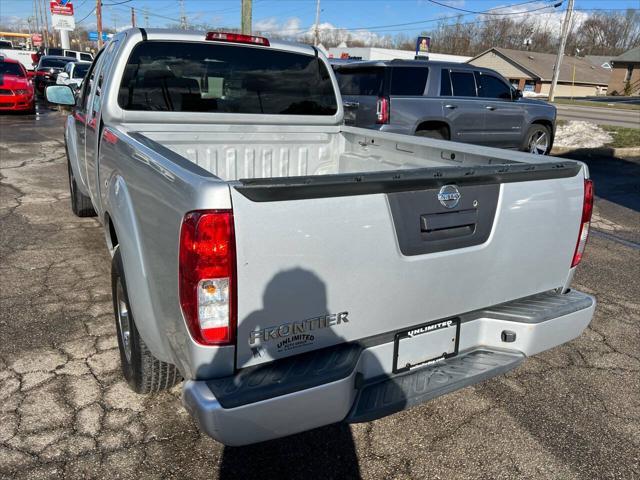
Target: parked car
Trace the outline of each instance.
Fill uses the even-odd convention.
[[[81,62],[92,62],[93,60],[93,55],[87,52],[78,51],[74,50],[66,50],[66,48],[63,52],[63,56],[74,58],[78,61]]]
[[[20,50],[13,48],[4,48],[0,46],[0,57],[7,59],[12,59],[17,61],[21,63],[28,73],[33,73],[35,61],[34,60],[36,56],[36,52],[28,50]]]
[[[280,437],[340,421],[364,423],[509,371],[530,356],[576,338],[591,322],[596,299],[569,287],[587,240],[593,195],[587,168],[580,162],[478,146],[345,126],[338,84],[326,58],[314,47],[232,33],[130,28],[114,36],[93,62],[77,100],[68,86],[49,86],[47,100],[72,107],[65,130],[72,211],[79,216],[95,216],[102,223],[111,261],[113,305],[123,374],[133,390],[145,394],[169,388],[184,378],[182,401],[204,431],[227,445],[243,445]]]
[[[31,79],[29,78],[26,70],[21,63],[13,59],[0,57],[0,111],[22,111],[31,113],[35,111],[35,107],[34,90]]]
[[[505,148],[517,149],[537,154],[548,154],[552,147],[555,130],[556,108],[543,101],[522,98],[521,92],[515,89],[495,71],[466,64],[414,60],[379,61],[353,62],[334,65],[345,105],[345,121],[349,124],[388,132],[399,133]]]
[[[45,55],[41,57],[36,67],[34,81],[36,93],[39,95],[44,95],[45,88],[56,83],[56,75],[60,72],[62,72],[67,64],[76,60],[70,57]]]
[[[61,85],[68,85],[75,89],[79,88],[82,84],[84,78],[92,62],[68,62],[64,68],[64,70],[56,75],[56,84]]]

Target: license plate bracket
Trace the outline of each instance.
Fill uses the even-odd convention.
[[[405,372],[417,367],[437,362],[457,355],[459,345],[460,317],[434,321],[414,327],[395,334],[394,345],[393,373]]]

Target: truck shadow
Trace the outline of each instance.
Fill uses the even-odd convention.
[[[615,157],[615,150],[611,148],[598,148],[596,149],[578,149],[559,155],[564,158],[579,160],[587,164],[591,178],[594,180],[596,196],[640,213],[640,192],[637,181],[640,176],[640,159],[634,160]]]
[[[345,423],[337,423],[286,437],[243,447],[224,447],[218,478],[225,479],[254,478],[338,478],[342,479],[361,478],[356,450],[350,427]],[[264,290],[262,309],[252,312],[244,321],[254,329],[276,326],[291,322],[338,313],[328,306],[326,285],[315,273],[301,268],[294,268],[275,275]],[[311,344],[315,346],[328,346],[343,343],[344,339],[335,332],[348,325],[337,324],[325,328],[317,329],[307,332],[313,338],[287,342],[279,339],[261,343],[260,354],[277,358],[285,355],[286,349],[293,353],[297,350],[304,352]],[[247,332],[239,332],[238,342],[247,341]],[[334,309],[348,310],[349,305],[330,306]],[[383,368],[379,365],[373,365],[369,361],[366,368]],[[309,405],[309,415],[314,416],[314,405]],[[350,318],[349,321],[358,322],[366,319]],[[312,376],[319,370],[309,369]],[[283,412],[273,412],[279,417],[283,416]]]

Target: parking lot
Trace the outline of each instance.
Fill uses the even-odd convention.
[[[225,447],[200,433],[180,402],[180,386],[155,397],[136,396],[121,378],[110,291],[110,261],[101,227],[95,219],[74,217],[70,209],[63,135],[64,115],[41,107],[37,116],[0,116],[0,477],[5,478],[446,478],[640,478],[640,159],[588,158],[597,194],[592,233],[584,260],[575,278],[574,287],[597,296],[599,303],[592,325],[576,340],[530,359],[512,372],[404,412],[371,423],[331,426],[272,442],[241,448]]]

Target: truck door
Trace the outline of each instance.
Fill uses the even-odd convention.
[[[97,56],[86,75],[86,80],[83,84],[78,94],[75,107],[73,113],[74,128],[69,131],[69,139],[68,148],[73,149],[75,146],[75,157],[77,160],[77,171],[75,171],[76,176],[85,188],[85,191],[88,190],[88,183],[85,156],[86,132],[86,122],[88,107],[88,100],[90,95],[97,66],[100,60],[102,51],[100,51]]]
[[[484,143],[491,146],[513,148],[519,147],[522,142],[524,113],[522,104],[512,100],[512,89],[507,83],[496,76],[484,72],[474,71],[478,89],[478,95],[485,110],[486,116],[485,122]]]
[[[102,126],[101,119],[101,100],[102,90],[104,86],[106,75],[112,62],[117,47],[118,41],[111,41],[101,58],[97,63],[94,73],[91,78],[91,84],[87,102],[85,134],[85,161],[87,176],[87,184],[95,207],[99,210],[101,206],[94,202],[99,202],[98,161],[97,157]]]
[[[451,128],[451,141],[482,144],[485,139],[485,108],[477,97],[477,89],[473,72],[469,70],[442,69],[441,90],[443,114]],[[447,82],[449,87],[447,90]]]

